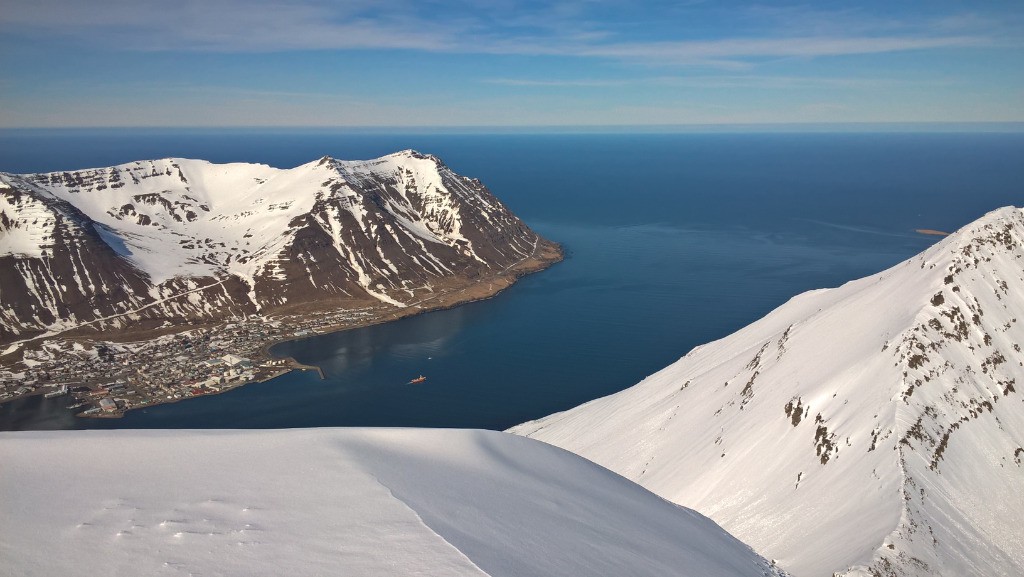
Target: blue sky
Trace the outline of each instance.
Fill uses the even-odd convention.
[[[497,0],[436,1],[194,0],[2,0],[0,7],[0,127],[127,126],[513,126],[909,122],[1024,122],[1024,2],[897,1],[848,3],[652,2],[520,2]]]

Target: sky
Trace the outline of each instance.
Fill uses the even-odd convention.
[[[618,1],[526,2],[498,0],[360,0],[336,2],[309,0],[0,0],[0,127],[229,127],[252,126],[474,127],[762,124],[783,123],[1024,122],[1024,3],[1020,1],[891,0],[854,2],[735,2],[731,1],[623,2]]]

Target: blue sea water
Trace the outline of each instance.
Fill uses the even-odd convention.
[[[144,158],[175,156],[296,166],[326,154],[340,158],[370,158],[409,147],[436,154],[457,172],[479,178],[533,229],[565,246],[567,260],[521,281],[496,298],[372,327],[284,343],[273,350],[323,368],[326,379],[300,372],[226,393],[132,412],[120,420],[77,420],[62,408],[66,400],[33,398],[0,407],[0,429],[208,427],[413,426],[504,428],[626,388],[679,358],[694,346],[726,336],[803,291],[832,286],[885,269],[925,249],[938,239],[914,233],[915,228],[953,230],[1000,206],[1022,203],[1024,134],[919,133],[769,134],[362,134],[325,131],[106,131],[0,131],[0,170],[10,172],[50,171],[109,165]],[[428,377],[422,385],[405,384],[420,373]]]

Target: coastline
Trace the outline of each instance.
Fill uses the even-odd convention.
[[[512,286],[521,278],[544,270],[564,260],[564,249],[559,243],[550,242],[548,247],[554,251],[554,258],[543,259],[533,256],[525,258],[519,263],[493,276],[478,280],[472,284],[441,293],[399,309],[391,309],[379,317],[363,319],[353,323],[345,323],[308,334],[290,336],[273,340],[264,345],[260,352],[271,359],[278,359],[268,351],[278,344],[307,338],[311,336],[335,333],[378,325],[432,312],[452,309],[462,305],[494,298]],[[493,283],[499,279],[505,284],[495,287],[490,287],[486,293],[461,298],[451,299],[450,297],[462,295],[485,282]],[[423,307],[423,303],[438,299],[444,299],[441,304]],[[519,266],[529,261],[537,262],[535,266]]]
[[[302,364],[290,357],[282,358],[274,356],[269,350],[277,344],[309,337],[368,327],[430,312],[450,309],[468,303],[494,298],[524,276],[542,271],[563,260],[565,255],[562,245],[539,238],[533,253],[510,266],[489,276],[476,279],[461,279],[452,286],[428,297],[400,308],[382,308],[378,307],[341,309],[335,306],[317,307],[315,303],[305,303],[296,311],[256,317],[248,321],[283,327],[283,333],[265,337],[246,359],[255,367],[248,377],[234,379],[214,388],[203,385],[182,384],[177,393],[156,397],[148,396],[138,403],[124,399],[133,395],[120,395],[114,399],[117,409],[101,410],[96,404],[74,416],[85,418],[120,418],[128,411],[173,403],[201,396],[221,394],[251,383],[266,382],[295,370],[314,370],[324,379],[321,368]],[[74,343],[81,341],[110,343],[149,344],[196,331],[210,336],[235,325],[234,321],[177,327],[172,331],[151,331],[151,338],[132,338],[136,335],[103,335],[99,338],[76,335],[68,339]],[[3,399],[3,403],[47,393],[66,383],[52,382],[26,393]],[[113,393],[103,395],[95,387],[89,393],[79,393],[70,398],[80,401],[87,397],[98,401],[98,395],[113,399]],[[40,339],[41,345],[48,339]],[[99,383],[90,383],[92,388]]]

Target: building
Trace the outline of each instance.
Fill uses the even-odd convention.
[[[221,358],[226,365],[235,369],[242,369],[251,368],[253,365],[252,360],[231,354],[226,354]]]

